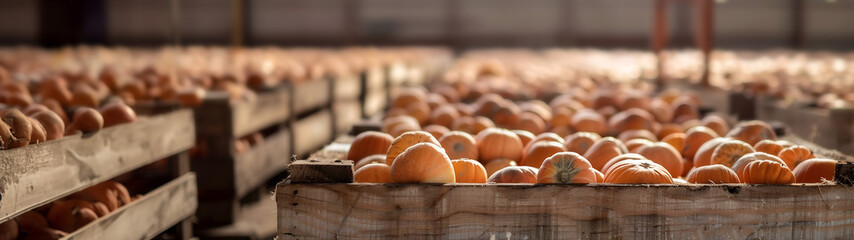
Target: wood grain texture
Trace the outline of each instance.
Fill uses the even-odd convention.
[[[234,158],[234,167],[235,175],[234,188],[238,198],[262,185],[268,180],[277,174],[285,171],[291,159],[291,133],[287,129],[283,129],[278,132],[266,138],[264,142],[255,146],[247,152],[239,154]]]
[[[333,78],[333,101],[352,100],[357,99],[361,95],[362,91],[362,86],[361,79],[357,76],[344,76]]]
[[[321,79],[313,80],[293,85],[293,101],[293,110],[296,115],[303,114],[315,109],[320,108],[330,103],[331,101],[332,84],[330,78],[323,78]]]
[[[671,185],[637,185],[627,186],[598,184],[586,185],[492,185],[458,184],[444,185],[418,184],[293,184],[281,183],[277,189],[279,235],[281,239],[380,238],[441,238],[445,239],[500,238],[528,239],[575,238],[684,239],[840,239],[854,236],[854,191],[844,186],[716,185],[681,186]]]
[[[816,107],[808,106],[802,103],[792,103],[778,100],[767,97],[760,97],[757,101],[757,119],[769,121],[777,121],[789,126],[788,132],[827,148],[836,149],[847,154],[854,154],[854,109],[823,109]]]
[[[289,177],[290,181],[294,183],[352,183],[354,180],[353,171],[353,161],[347,160],[319,160],[312,159],[308,160],[302,160],[294,161],[289,167],[290,176]]]
[[[333,129],[334,128],[331,114],[329,110],[323,110],[299,120],[294,121],[292,128],[294,136],[294,153],[300,155],[307,154],[322,147],[332,139]]]
[[[238,102],[231,105],[232,116],[233,120],[233,136],[238,137],[242,137],[273,125],[280,124],[288,120],[291,115],[290,110],[290,93],[287,88],[278,88],[274,90],[262,92],[257,94],[258,98],[253,101]]]
[[[152,117],[141,117],[138,122],[109,127],[93,133],[69,136],[61,139],[16,149],[0,151],[0,213],[0,223],[19,214],[111,178],[191,148],[195,142],[195,131],[192,110],[179,110],[170,113]]]
[[[197,198],[196,179],[194,173],[188,173],[150,192],[141,198],[77,230],[64,239],[94,240],[99,239],[151,239],[172,226],[192,216],[197,206]]]

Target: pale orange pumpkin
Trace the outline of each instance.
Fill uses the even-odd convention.
[[[495,128],[490,128],[480,132],[476,137],[480,157],[478,159],[485,162],[491,160],[501,158],[505,158],[517,161],[521,160],[523,153],[523,146],[520,138],[513,132],[505,129]]]
[[[366,131],[357,135],[351,144],[348,154],[347,159],[355,161],[357,165],[360,160],[367,156],[377,154],[383,154],[387,153],[390,146],[394,139],[389,134],[373,131]]]
[[[722,117],[715,114],[711,114],[706,116],[700,121],[700,125],[705,126],[715,131],[719,136],[726,135],[729,130],[729,125],[726,120]]]
[[[612,137],[606,137],[597,141],[585,152],[583,156],[590,161],[593,167],[598,170],[602,171],[602,169],[609,159],[628,152],[624,144],[618,140]]]
[[[617,163],[621,161],[630,160],[648,160],[647,158],[639,154],[633,153],[625,153],[627,154],[622,154],[611,159],[604,165],[602,170],[601,171],[601,172],[606,173],[610,170],[609,169]]]
[[[698,126],[689,129],[685,134],[685,138],[683,147],[681,151],[683,157],[693,159],[702,145],[708,141],[713,139],[719,137],[719,135],[709,128],[702,126]]]
[[[452,127],[452,125],[456,119],[460,118],[459,111],[458,113],[457,109],[450,105],[444,105],[440,106],[431,112],[430,117],[430,123],[446,127]]]
[[[704,166],[706,165],[710,165],[712,155],[717,147],[724,142],[733,139],[729,138],[723,138],[719,137],[710,140],[702,144],[695,154],[692,159],[694,167]]]
[[[515,126],[517,129],[524,130],[531,132],[534,134],[538,134],[543,133],[546,129],[546,124],[545,120],[538,115],[534,113],[528,112],[523,112],[519,115],[519,119]]]
[[[484,166],[487,172],[487,176],[491,176],[494,173],[506,167],[513,166],[517,166],[517,164],[515,161],[508,159],[495,159],[487,162]]]
[[[557,134],[549,132],[547,132],[538,135],[528,142],[528,143],[524,145],[523,152],[527,152],[528,149],[534,144],[538,142],[545,141],[550,141],[560,143],[561,145],[565,144],[565,142],[564,138]]]
[[[689,172],[686,179],[688,183],[705,184],[718,184],[735,183],[739,183],[740,181],[736,173],[731,169],[723,165],[717,164],[713,165],[702,166],[695,168]]]
[[[381,163],[372,163],[364,166],[360,168],[354,172],[354,178],[355,182],[360,183],[391,183],[390,173],[390,169],[389,165]]]
[[[658,141],[658,139],[653,133],[648,130],[643,129],[639,129],[637,130],[628,130],[623,132],[618,135],[618,139],[623,142],[626,142],[633,139],[637,139],[639,138],[646,139],[652,141]]]
[[[562,152],[553,155],[545,159],[542,163],[537,173],[537,183],[597,183],[597,176],[589,162],[582,156],[573,152]]]
[[[762,140],[758,142],[754,145],[754,149],[758,152],[762,152],[777,156],[779,154],[784,148],[784,147],[774,140],[770,140],[766,139],[767,140]]]
[[[591,169],[596,175],[596,183],[604,183],[604,181],[605,177],[603,173],[595,169],[591,168]]]
[[[398,155],[405,151],[408,148],[418,143],[424,143],[424,142],[433,144],[437,146],[441,146],[441,144],[429,133],[422,131],[413,131],[405,133],[398,137],[393,140],[386,153],[386,162],[388,165],[392,165]]]
[[[456,160],[452,160],[451,162],[453,166],[456,180],[457,183],[486,183],[487,178],[487,174],[485,169],[483,165],[476,160],[468,159],[458,159]]]
[[[606,134],[608,131],[606,124],[606,119],[600,114],[595,111],[587,109],[578,111],[572,118],[571,121],[571,126],[573,130],[580,132],[593,132],[602,135]]]
[[[741,157],[747,154],[754,153],[752,146],[742,141],[738,140],[729,140],[724,142],[717,146],[711,156],[710,160],[709,165],[720,164],[728,167],[732,167]]]
[[[765,153],[759,152],[748,154],[739,158],[736,162],[731,168],[743,182],[744,180],[744,170],[747,165],[752,162],[760,160],[765,160],[778,162],[785,166],[786,166],[785,162],[776,156]]]
[[[425,127],[422,130],[427,132],[434,136],[434,138],[439,139],[450,131],[449,129],[443,126],[439,125],[429,125]]]
[[[488,128],[492,128],[496,125],[488,118],[481,116],[477,116],[475,117],[474,118],[474,122],[472,126],[473,129],[472,134],[477,134],[482,131]]]
[[[544,160],[558,153],[566,151],[565,147],[561,143],[553,141],[545,141],[533,142],[532,140],[533,145],[530,146],[520,162],[522,166],[529,166],[533,167],[538,168],[542,165]]]
[[[528,131],[522,130],[512,130],[512,132],[516,134],[520,139],[524,147],[525,146],[532,140],[532,139],[536,137],[534,134]]]
[[[834,180],[837,161],[828,159],[820,159],[815,158],[803,161],[794,168],[793,173],[797,183],[821,183],[825,181],[832,181]]]
[[[643,146],[638,149],[638,153],[650,160],[661,165],[667,169],[671,176],[681,176],[683,172],[683,167],[682,158],[677,150],[668,144],[663,142],[656,142],[651,145]]]
[[[386,155],[384,154],[375,154],[373,155],[367,156],[359,160],[357,160],[353,167],[354,171],[359,169],[364,166],[373,163],[379,163],[386,164]]]
[[[456,183],[453,164],[440,146],[433,143],[422,142],[413,145],[397,156],[391,165],[390,171],[390,175],[392,182],[399,183]]]
[[[489,177],[487,181],[489,183],[537,183],[537,173],[538,169],[532,167],[526,166],[508,166],[496,172]]]
[[[591,132],[576,132],[566,137],[565,141],[566,143],[566,147],[567,151],[574,152],[581,154],[585,153],[593,144],[601,138],[601,136],[595,133]]]
[[[446,134],[441,138],[439,139],[440,145],[444,148],[450,159],[460,159],[464,158],[473,159],[478,159],[479,156],[478,151],[478,147],[476,142],[473,136],[467,133],[458,131],[453,131]]]
[[[651,130],[654,117],[648,112],[644,110],[636,108],[632,108],[615,114],[608,120],[610,130],[617,132],[623,132],[629,130],[638,130],[642,129],[647,130]]]
[[[777,137],[772,127],[765,122],[756,120],[741,122],[735,125],[726,136],[734,138],[738,140],[744,141],[752,146],[760,141],[765,139],[776,140]]]
[[[744,168],[742,182],[750,184],[789,184],[795,182],[795,176],[789,168],[778,162],[769,160],[758,160],[748,163]]]
[[[637,153],[640,148],[641,147],[651,145],[655,142],[653,142],[647,139],[639,138],[635,138],[637,139],[632,139],[626,142],[625,143],[627,150],[631,153]]]
[[[785,162],[787,166],[788,166],[792,169],[796,168],[801,162],[811,159],[816,158],[809,149],[803,146],[797,145],[789,147],[783,149],[777,156]]]
[[[627,160],[625,161],[621,161],[612,166],[605,175],[605,183],[630,184],[672,184],[672,177],[664,167],[656,163],[649,160]]]

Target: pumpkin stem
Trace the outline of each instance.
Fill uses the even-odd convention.
[[[555,177],[558,182],[563,183],[571,183],[574,178],[580,171],[580,169],[576,168],[574,164],[574,159],[570,160],[560,159],[553,164],[557,172]]]

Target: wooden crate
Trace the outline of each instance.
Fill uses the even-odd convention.
[[[334,129],[333,135],[338,135],[343,134],[350,130],[354,124],[362,118],[363,110],[361,102],[361,98],[363,94],[364,83],[360,75],[355,75],[351,76],[346,76],[338,77],[333,79],[333,102],[331,106],[335,128]]]
[[[180,110],[151,117],[141,116],[137,122],[109,127],[96,132],[65,137],[57,140],[15,149],[0,151],[0,189],[0,223],[8,220],[20,214],[96,184],[151,163],[186,151],[192,147],[195,141],[195,132],[192,110]]]
[[[571,236],[575,238],[680,239],[843,239],[854,235],[854,193],[847,184],[854,180],[852,158],[818,148],[816,153],[847,161],[838,165],[837,179],[841,183],[827,184],[756,185],[739,184],[707,185],[534,184],[352,184],[352,161],[332,160],[345,158],[351,138],[340,138],[311,157],[314,161],[300,161],[292,163],[290,179],[280,183],[276,192],[280,239],[381,238],[437,238],[460,239],[488,238],[539,239]],[[798,142],[794,137],[786,140]]]
[[[691,90],[697,93],[702,103],[701,112],[714,112],[727,114],[741,120],[751,120],[756,118],[755,98],[739,92],[732,92],[711,86],[704,86],[691,83],[679,82],[672,85],[676,88],[686,90]]]
[[[361,76],[364,86],[364,93],[362,97],[363,109],[362,117],[367,118],[378,114],[384,110],[389,100],[388,82],[381,67],[368,68]]]
[[[761,120],[779,122],[789,127],[786,131],[827,148],[836,149],[847,154],[854,154],[854,119],[854,109],[823,109],[804,103],[795,103],[782,101],[769,97],[760,97],[757,101],[757,118]]]
[[[304,155],[321,148],[326,144],[332,140],[333,134],[335,128],[331,110],[325,109],[301,119],[295,120],[292,127],[293,131],[293,152],[298,155]]]
[[[313,80],[295,84],[292,84],[293,93],[292,96],[293,111],[294,115],[303,115],[321,108],[326,108],[332,101],[333,82],[332,82],[331,78],[320,78],[322,79]]]
[[[152,191],[135,201],[114,211],[107,215],[69,234],[65,239],[149,239],[153,238],[170,227],[192,217],[197,207],[197,199],[196,176],[192,173],[187,173]]]
[[[200,203],[198,212],[199,224],[203,228],[233,224],[241,208],[239,199],[261,186],[274,176],[285,171],[292,152],[292,135],[290,129],[292,102],[291,90],[287,86],[257,93],[257,100],[251,101],[231,102],[226,95],[219,93],[211,93],[200,106],[195,108],[196,116],[196,123],[199,127],[198,135],[203,145],[203,158],[193,160],[192,168],[198,174]],[[245,152],[236,152],[234,141],[254,132],[264,132],[264,142],[253,146]]]

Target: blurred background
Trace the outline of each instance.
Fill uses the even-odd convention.
[[[311,46],[374,45],[440,45],[453,47],[458,50],[482,47],[555,47],[649,48],[654,18],[654,0],[317,0],[0,0],[0,45],[31,45],[47,47],[82,44],[101,44],[111,46],[156,46],[174,43],[185,44]],[[786,48],[810,50],[849,50],[854,48],[854,0],[716,0],[714,6],[713,19],[715,48],[732,49],[755,49]],[[668,48],[694,47],[694,4],[687,0],[671,0],[667,8]]]

